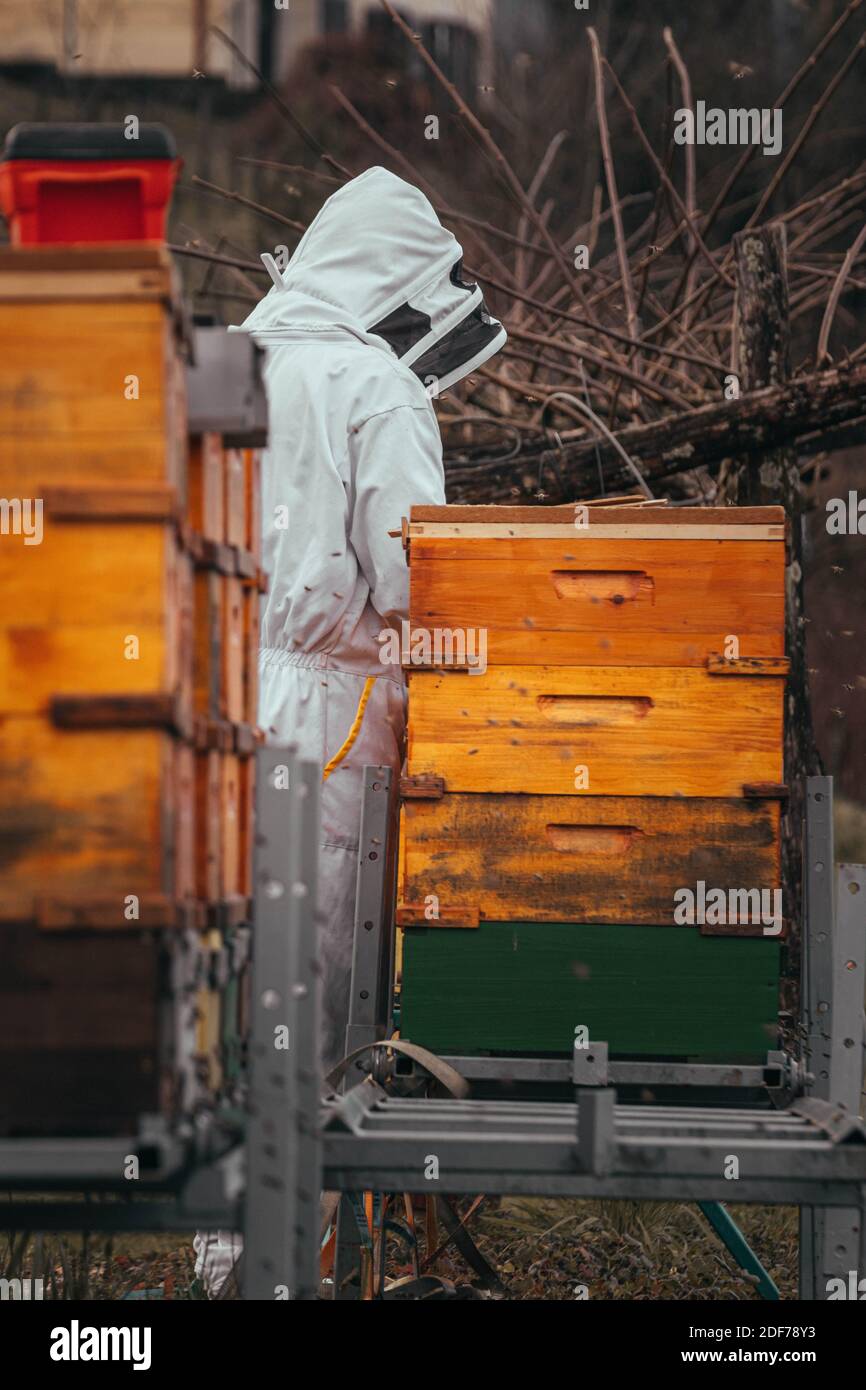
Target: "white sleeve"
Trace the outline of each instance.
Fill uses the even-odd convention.
[[[380,616],[393,624],[408,616],[409,572],[399,533],[403,516],[408,518],[413,504],[444,505],[445,499],[441,438],[433,410],[428,406],[400,406],[369,418],[353,436],[350,446],[354,486],[354,504],[349,538],[370,588],[372,604]]]

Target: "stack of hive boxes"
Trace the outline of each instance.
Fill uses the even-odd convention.
[[[411,575],[408,756],[401,819],[397,922],[402,931],[402,1035],[442,1052],[568,1053],[580,1026],[619,1057],[762,1058],[776,1043],[781,922],[744,921],[746,899],[736,897],[733,912],[702,911],[702,890],[765,890],[764,906],[778,906],[783,729],[785,520],[782,509],[689,509],[625,504],[574,508],[417,507],[404,530]]]
[[[244,928],[252,890],[254,779],[258,685],[259,598],[263,584],[260,566],[260,451],[225,447],[220,435],[208,431],[191,439],[187,541],[195,556],[194,659],[195,796],[197,835],[195,870],[196,897],[207,906],[206,929],[210,968],[198,996],[196,1051],[212,1090],[234,1078],[246,1019],[249,982],[248,937]]]
[[[185,400],[188,336],[170,256],[158,245],[128,243],[111,247],[20,248],[0,251],[0,446],[4,499],[0,575],[6,602],[0,626],[0,801],[4,868],[0,882],[0,1059],[2,1125],[7,1131],[122,1132],[144,1111],[173,1114],[189,1104],[197,1086],[219,1080],[196,1037],[196,990],[212,982],[227,954],[223,934],[246,919],[251,877],[251,758],[256,701],[254,647],[259,595],[256,452],[224,450],[217,438],[187,441]]]
[[[196,865],[196,895],[209,902],[223,901],[229,908],[239,898],[244,908],[251,890],[248,834],[239,837],[234,827],[249,827],[253,765],[249,757],[255,742],[259,600],[259,451],[223,448],[219,435],[205,434],[193,440],[190,461],[190,544],[196,559],[194,613],[194,698],[198,800],[203,815]]]

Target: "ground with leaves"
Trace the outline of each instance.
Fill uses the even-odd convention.
[[[578,1298],[638,1300],[754,1300],[754,1284],[737,1266],[694,1205],[505,1198],[489,1200],[469,1222],[473,1239],[501,1277],[506,1299],[558,1301]],[[34,1272],[34,1255],[44,1275],[46,1298],[107,1301],[145,1298],[185,1300],[203,1297],[195,1283],[190,1235],[119,1235],[113,1238],[43,1235],[40,1247],[32,1237],[13,1236],[0,1245],[0,1272],[7,1277],[26,1277]],[[797,1249],[797,1212],[793,1209],[733,1206],[730,1210],[786,1300],[796,1297]],[[434,1271],[468,1293],[475,1278],[459,1257],[446,1250],[438,1259]]]
[[[508,1198],[478,1218],[478,1246],[501,1274],[509,1299],[575,1299],[585,1287],[589,1299],[666,1300],[743,1300],[756,1298],[752,1281],[740,1271],[695,1205],[601,1201],[581,1202]],[[784,1298],[796,1298],[798,1231],[796,1210],[784,1208],[735,1207],[730,1210]]]

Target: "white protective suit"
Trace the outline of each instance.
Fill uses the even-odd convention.
[[[419,190],[382,168],[371,168],[332,194],[306,231],[282,277],[240,327],[267,351],[265,377],[269,409],[269,447],[263,459],[263,554],[270,581],[261,627],[259,722],[271,744],[297,746],[300,756],[324,766],[340,750],[353,724],[367,677],[376,676],[356,742],[322,787],[322,834],[319,869],[322,1067],[326,1071],[343,1056],[348,1010],[363,766],[385,764],[400,772],[405,718],[405,690],[401,668],[382,664],[380,635],[408,614],[408,568],[398,532],[412,505],[445,503],[440,435],[430,397],[458,381],[503,346],[505,329],[485,311],[480,289],[461,277],[462,249]],[[197,1270],[215,1292],[234,1261],[240,1241],[221,1233],[196,1239]]]

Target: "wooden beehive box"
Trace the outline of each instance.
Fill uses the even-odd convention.
[[[193,562],[181,535],[186,494],[184,379],[186,342],[173,268],[164,248],[127,246],[112,248],[39,248],[0,251],[0,437],[7,493],[42,509],[40,535],[6,534],[0,547],[0,576],[7,598],[0,621],[0,705],[4,788],[3,809],[11,852],[0,886],[0,921],[32,921],[53,928],[124,929],[124,923],[168,927],[183,919],[194,894],[193,767],[181,744],[193,734]]]
[[[739,657],[783,657],[783,589],[779,561],[784,555],[785,521],[782,508],[692,509],[642,505],[600,507],[579,504],[553,507],[415,507],[406,533],[410,559],[412,622],[419,627],[487,627],[490,665],[706,667],[708,658],[720,652],[729,633],[739,636]]]
[[[143,1112],[171,1115],[194,1100],[195,999],[215,931],[246,916],[249,843],[254,678],[244,668],[256,651],[250,634],[261,577],[248,544],[257,473],[245,452],[235,464],[231,490],[220,436],[194,441],[187,470],[185,383],[188,342],[174,269],[164,247],[125,245],[120,247],[0,250],[0,443],[6,496],[21,506],[0,538],[0,578],[5,594],[0,630],[0,1132],[117,1133],[130,1131]],[[199,1039],[218,1037],[222,1016],[199,1022]],[[16,515],[34,521],[38,502],[41,527],[16,530]],[[206,1057],[198,1078],[210,1083],[220,1072]]]
[[[166,247],[126,243],[112,246],[0,248],[0,434],[4,463],[4,486],[10,496],[39,497],[48,486],[159,482],[173,488],[184,507],[186,482],[185,330],[176,274]]]
[[[194,439],[191,447],[189,541],[195,556],[195,604],[194,703],[197,754],[197,813],[204,832],[197,859],[198,889],[208,923],[235,924],[246,918],[251,891],[253,774],[253,753],[260,736],[257,727],[259,618],[259,597],[265,581],[260,565],[260,457],[258,449],[225,448],[221,436],[210,433]]]
[[[165,995],[167,958],[159,934],[148,931],[104,932],[98,937],[79,931],[43,931],[30,922],[0,923],[0,1135],[60,1134],[79,1135],[134,1133],[141,1113],[171,1112],[173,1093],[161,1044],[160,999]]]
[[[0,434],[6,491],[30,524],[41,507],[39,538],[9,529],[0,539],[0,579],[7,600],[0,618],[0,1075],[0,1133],[119,1133],[132,1131],[142,1113],[188,1111],[224,1083],[223,1051],[231,1048],[235,1077],[245,997],[232,962],[251,896],[259,590],[259,453],[226,447],[219,433],[186,440],[185,380],[188,338],[174,270],[164,247],[125,245],[113,248],[0,250]]]
[[[202,952],[212,965],[196,996],[196,1060],[198,1075],[209,1091],[231,1087],[238,1074],[247,1014],[247,988],[240,979],[244,966],[237,961],[238,932],[244,933],[251,903],[254,830],[254,752],[257,741],[259,597],[265,581],[260,565],[260,451],[226,447],[220,435],[209,433],[191,440],[189,542],[195,556],[195,625],[194,692],[196,759],[196,814],[199,831],[196,877]]]
[[[785,524],[782,509],[687,509],[617,505],[549,508],[415,508],[405,532],[410,568],[410,625],[403,648],[409,691],[407,774],[403,781],[398,922],[404,929],[401,1025],[407,1035],[437,1047],[564,1052],[589,1008],[596,1036],[622,1053],[743,1056],[771,1046],[779,947],[759,921],[677,925],[677,892],[703,882],[709,889],[779,888],[783,717]],[[671,1025],[633,1027],[638,994],[657,999]],[[749,1005],[732,1016],[738,988]]]

